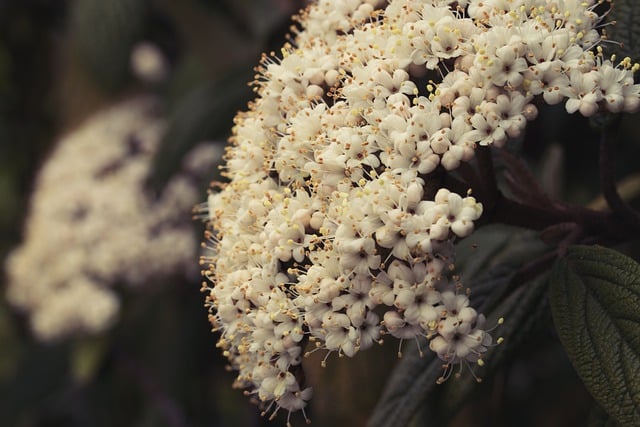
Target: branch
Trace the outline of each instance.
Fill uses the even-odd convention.
[[[607,242],[611,244],[640,238],[640,229],[630,229],[626,223],[621,222],[615,213],[590,210],[583,207],[563,204],[543,205],[542,206],[525,204],[509,199],[499,192],[493,208],[486,210],[476,224],[478,227],[489,224],[504,224],[539,231],[543,231],[557,226],[561,224],[574,224],[581,231],[580,235],[586,238],[590,238],[600,242]]]

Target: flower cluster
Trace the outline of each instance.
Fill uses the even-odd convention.
[[[452,242],[471,233],[483,207],[471,194],[461,195],[441,187],[442,174],[473,158],[476,145],[502,146],[508,139],[520,135],[528,121],[536,118],[535,98],[550,105],[565,101],[567,111],[591,115],[601,108],[614,112],[637,110],[640,105],[640,87],[633,82],[634,65],[627,58],[616,64],[598,49],[600,20],[594,1],[555,0],[319,0],[301,14],[294,40],[282,48],[281,55],[264,55],[255,85],[258,96],[246,112],[238,114],[224,172],[229,181],[210,195],[206,207],[211,228],[207,234],[211,255],[202,258],[211,323],[222,334],[218,345],[239,373],[237,384],[264,401],[290,412],[303,409],[312,392],[300,382],[297,375],[306,346],[349,357],[379,341],[382,333],[405,339],[427,337],[430,349],[448,364],[480,361],[492,339],[483,328],[484,317],[471,308],[466,294],[449,271],[453,261]]]
[[[144,98],[125,102],[95,115],[79,128],[61,139],[37,178],[25,229],[24,243],[11,254],[7,261],[8,285],[7,294],[9,302],[27,313],[36,336],[43,340],[51,340],[77,333],[97,333],[108,327],[116,317],[119,307],[119,299],[112,287],[117,284],[139,287],[147,286],[170,275],[184,275],[193,271],[191,262],[197,251],[197,243],[187,214],[198,197],[198,183],[193,179],[215,164],[218,155],[215,146],[202,146],[195,155],[200,160],[185,165],[184,171],[173,178],[156,201],[146,190],[145,183],[150,171],[151,161],[164,131],[164,123],[155,112],[155,101]]]

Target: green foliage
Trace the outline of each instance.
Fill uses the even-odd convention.
[[[546,315],[548,307],[546,296],[546,292],[548,284],[548,275],[544,274],[509,295],[488,314],[488,325],[495,324],[501,316],[505,319],[505,324],[496,332],[507,338],[504,342],[489,351],[482,367],[472,367],[479,379],[491,378],[505,363],[509,362],[516,351],[532,336],[532,332],[540,328]],[[460,378],[453,379],[447,382],[438,400],[440,404],[439,410],[444,419],[451,419],[479,388],[480,384],[473,375],[467,372],[462,374]],[[511,288],[518,279],[512,272],[511,274],[500,276],[489,275],[486,279],[496,281],[496,294]]]
[[[592,409],[589,415],[588,423],[588,427],[619,427],[619,424],[614,421],[599,405],[595,405]]]
[[[640,61],[640,3],[636,0],[615,0],[614,5],[608,17],[609,22],[615,21],[615,25],[608,26],[607,32],[609,39],[620,44],[614,48],[614,52],[620,56],[619,60],[627,56],[636,61]]]
[[[224,141],[229,135],[233,121],[233,117],[237,111],[245,107],[251,96],[252,92],[248,84],[253,75],[249,66],[242,70],[208,85],[202,85],[180,100],[172,114],[169,127],[154,158],[153,173],[150,184],[156,191],[160,191],[173,174],[180,168],[180,162],[175,160],[183,158],[186,153],[196,145],[205,141],[217,140]]]
[[[257,37],[264,37],[269,35],[273,30],[273,28],[289,21],[288,15],[283,18],[282,9],[286,7],[286,3],[273,0],[260,1],[250,0],[204,0],[216,7],[228,11],[230,16],[243,31]]]
[[[14,339],[11,344],[21,347],[21,359],[15,364],[13,372],[0,384],[0,418],[5,426],[33,425],[38,418],[37,414],[48,412],[54,400],[62,394],[60,384],[63,384],[68,373],[68,350],[65,345],[46,346],[40,345],[32,345],[27,350],[18,340]]]
[[[74,344],[70,357],[71,378],[78,384],[83,385],[88,383],[95,378],[100,367],[100,364],[104,362],[105,353],[107,352],[109,342],[106,336],[94,337],[79,339]]]
[[[120,89],[127,83],[129,76],[129,67],[130,53],[132,48],[142,35],[148,7],[146,0],[84,0],[75,2],[72,31],[79,59],[86,68],[93,79],[102,89],[113,91]]]
[[[368,423],[369,427],[399,427],[407,425],[423,401],[425,395],[433,391],[437,386],[436,381],[442,374],[443,370],[442,366],[443,362],[432,352],[425,353],[423,357],[420,357],[417,349],[413,348],[406,352],[406,355],[394,371],[384,393],[381,397]]]
[[[545,252],[545,246],[536,241],[532,233],[516,232],[513,228],[498,226],[480,229],[456,248],[460,261],[456,263],[466,283],[472,291],[472,302],[484,301],[479,311],[486,313],[489,325],[495,325],[502,316],[506,323],[495,333],[508,337],[503,344],[489,350],[483,367],[471,367],[481,377],[490,377],[526,340],[528,333],[540,326],[540,320],[547,311],[546,294],[548,275],[541,275],[530,280],[517,274],[522,264]],[[384,393],[381,397],[369,422],[369,427],[396,427],[408,425],[418,410],[435,413],[423,414],[422,419],[433,420],[450,418],[478,389],[479,383],[472,372],[463,372],[459,378],[452,378],[443,385],[435,384],[443,372],[443,362],[428,350],[421,358],[416,348],[405,350],[403,358],[394,371]],[[437,404],[433,399],[436,392],[442,392]]]
[[[557,261],[552,271],[551,282],[551,307],[559,336],[578,374],[593,396],[612,418],[623,425],[640,425],[640,383],[636,380],[640,369],[640,266],[633,260],[613,250],[602,247],[574,246],[569,249],[565,257]]]

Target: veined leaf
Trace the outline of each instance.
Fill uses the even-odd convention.
[[[525,261],[543,253],[544,245],[537,243],[529,233],[514,233],[512,229],[487,227],[476,232],[456,248],[462,262],[456,261],[456,265],[462,267],[463,283],[472,289],[472,303],[477,304],[477,295],[482,302],[480,311],[487,315],[488,325],[495,324],[499,318],[505,315],[509,330],[499,329],[498,333],[507,335],[505,344],[487,353],[486,368],[479,374],[489,374],[508,357],[513,347],[521,343],[521,337],[512,342],[508,332],[535,323],[543,303],[542,298],[547,283],[546,277],[533,280],[514,292],[510,291],[515,274]],[[396,367],[368,423],[369,427],[398,427],[408,425],[420,407],[425,404],[437,386],[436,382],[443,370],[443,362],[432,352],[426,351],[424,357],[420,358],[417,349],[407,349],[403,358]],[[460,381],[461,390],[456,390],[447,411],[460,404],[477,386],[472,373],[467,372],[464,378],[448,380],[454,382]],[[491,362],[495,350],[499,350],[496,361]],[[474,249],[478,244],[479,250]]]
[[[197,145],[206,141],[219,140],[225,140],[233,125],[233,118],[238,110],[245,107],[252,94],[251,88],[246,83],[251,79],[252,73],[241,71],[227,77],[215,83],[204,85],[194,90],[179,103],[172,115],[169,126],[158,150],[154,157],[150,187],[159,192],[179,169],[181,162],[177,159],[182,159],[187,152]]]
[[[640,3],[636,0],[615,0],[614,5],[608,16],[607,22],[615,22],[615,24],[607,27],[607,34],[609,39],[613,41],[621,44],[614,49],[614,52],[618,54],[619,59],[628,56],[635,62],[640,61]]]
[[[473,368],[476,375],[480,378],[489,378],[504,365],[521,346],[529,340],[533,331],[539,330],[548,311],[548,305],[546,295],[549,279],[549,274],[545,273],[520,288],[487,313],[487,325],[496,324],[500,317],[504,317],[504,324],[495,331],[497,335],[505,337],[505,342],[489,351],[484,359],[484,366]],[[446,383],[442,395],[439,399],[440,404],[439,410],[443,415],[445,419],[450,419],[476,390],[480,385],[469,372],[459,378],[452,379]],[[512,281],[513,275],[507,280],[507,285]]]
[[[84,0],[73,4],[73,9],[71,26],[75,44],[76,54],[81,62],[86,68],[94,82],[107,91],[116,91],[124,88],[130,76],[129,63],[131,50],[134,45],[142,36],[148,9],[147,1],[141,0]]]
[[[551,279],[551,306],[555,324],[561,341],[574,367],[587,388],[595,399],[615,421],[624,426],[640,425],[640,313],[640,265],[633,260],[613,250],[601,247],[575,246],[569,249],[565,258],[558,260],[553,269]]]
[[[588,427],[620,427],[619,424],[614,421],[599,405],[595,405],[591,410],[589,416],[588,423]]]
[[[443,361],[438,358],[435,353],[428,350],[421,359],[416,348],[408,349],[403,359],[396,368],[368,423],[369,427],[393,427],[406,426],[414,415],[419,405],[423,402],[424,396],[437,386],[436,382],[443,372]]]

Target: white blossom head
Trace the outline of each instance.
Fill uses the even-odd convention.
[[[264,55],[255,84],[257,97],[237,118],[223,173],[228,180],[209,194],[207,244],[212,253],[202,258],[210,320],[221,335],[218,345],[239,373],[237,383],[276,412],[303,409],[310,394],[297,373],[307,349],[351,357],[379,341],[384,334],[403,339],[429,339],[429,348],[449,365],[462,362],[480,362],[492,339],[483,328],[484,317],[471,308],[465,290],[449,272],[453,261],[452,242],[471,234],[484,206],[466,190],[461,194],[441,186],[442,175],[474,157],[476,146],[502,146],[521,133],[538,112],[533,102],[565,103],[567,111],[591,115],[599,110],[636,111],[640,86],[633,84],[634,67],[627,58],[616,65],[598,50],[600,17],[594,11],[595,1],[510,0],[389,0],[319,0],[299,15],[294,39],[277,54]]]
[[[92,116],[87,122],[61,139],[38,174],[25,226],[23,243],[9,255],[6,266],[8,278],[7,296],[10,303],[26,313],[36,336],[43,340],[52,340],[75,334],[98,333],[109,327],[116,319],[120,304],[115,285],[134,287],[150,287],[171,277],[183,277],[192,270],[191,266],[197,250],[190,212],[200,190],[189,167],[172,178],[157,200],[146,191],[145,183],[150,172],[152,157],[158,148],[165,126],[158,114],[156,102],[145,97],[124,102]],[[217,151],[214,145],[200,148],[200,158],[208,158],[207,167],[214,165],[209,153]]]

